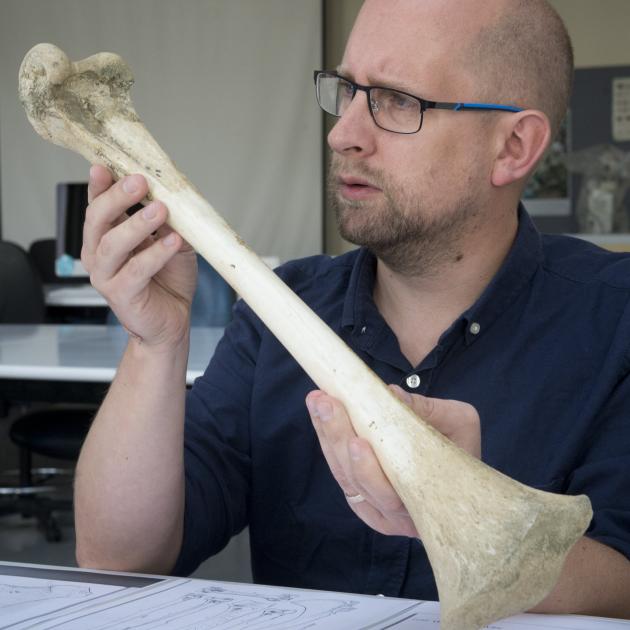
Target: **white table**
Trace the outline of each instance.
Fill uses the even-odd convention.
[[[120,326],[47,324],[41,325],[14,325],[2,324],[0,328],[0,398],[51,401],[58,400],[90,402],[95,399],[100,399],[113,378],[127,341],[127,334]],[[191,328],[191,345],[186,381],[189,386],[205,369],[223,332],[223,328]]]
[[[108,305],[104,297],[90,284],[86,282],[87,283],[74,285],[64,284],[48,284],[44,285],[44,290],[45,304],[50,307],[107,307]]]

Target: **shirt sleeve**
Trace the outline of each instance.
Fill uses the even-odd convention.
[[[630,559],[630,376],[626,375],[616,386],[605,405],[591,434],[586,441],[582,459],[569,478],[568,495],[586,494],[591,500],[594,517],[585,535],[613,548]]]
[[[257,353],[260,343],[260,321],[243,301],[239,300],[234,308],[233,317],[203,376],[197,379],[187,395],[184,443],[185,481],[185,508],[183,542],[178,559],[172,571],[173,575],[189,575],[204,560],[220,551],[232,537],[247,525],[251,479],[250,468],[251,457],[249,433],[250,405]]]

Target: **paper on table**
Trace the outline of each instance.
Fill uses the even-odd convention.
[[[593,617],[570,615],[556,615],[522,614],[501,621],[495,622],[485,627],[489,630],[630,630],[630,621]],[[383,628],[390,628],[394,630],[435,630],[439,623],[439,603],[433,602],[422,602],[414,612],[400,622]]]
[[[391,630],[436,630],[439,626],[439,603],[351,594],[190,579],[167,578],[143,588],[122,588],[93,583],[62,581],[49,579],[0,576],[0,629],[23,630],[106,630],[181,630],[193,628],[211,628],[215,630]],[[630,621],[570,615],[559,616],[523,614],[488,625],[488,630],[630,630]]]
[[[0,575],[0,630],[17,627],[14,624],[27,621],[32,622],[43,617],[47,617],[53,613],[66,610],[89,601],[93,601],[110,594],[127,590],[125,587],[79,582],[54,580],[7,575]]]
[[[323,630],[376,629],[388,627],[410,614],[419,605],[420,601],[364,596],[360,595],[188,579],[172,579],[137,591],[110,604],[66,615],[49,624],[37,624],[37,630],[60,628],[64,630],[105,630],[124,629],[129,630],[160,629],[179,630],[194,628],[210,628],[218,630],[282,630],[319,629]]]

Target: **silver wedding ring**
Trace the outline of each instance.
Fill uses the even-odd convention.
[[[345,495],[346,499],[349,504],[357,504],[365,501],[365,498],[360,494],[355,494],[357,495],[348,496],[350,495]]]

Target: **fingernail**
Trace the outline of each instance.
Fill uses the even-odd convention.
[[[131,177],[128,177],[124,179],[122,186],[124,191],[129,194],[133,194],[137,191],[138,187],[135,181],[135,178]]]
[[[315,405],[316,411],[319,418],[323,421],[328,421],[332,418],[333,412],[332,405],[325,401],[317,401]]]
[[[170,247],[174,245],[176,241],[176,236],[175,234],[171,232],[170,234],[166,236],[163,240],[163,243],[168,247]]]
[[[348,449],[352,460],[357,461],[361,459],[361,450],[359,446],[354,442],[349,442]]]
[[[157,213],[157,209],[154,204],[150,204],[143,209],[143,215],[145,219],[149,220],[154,219]]]

